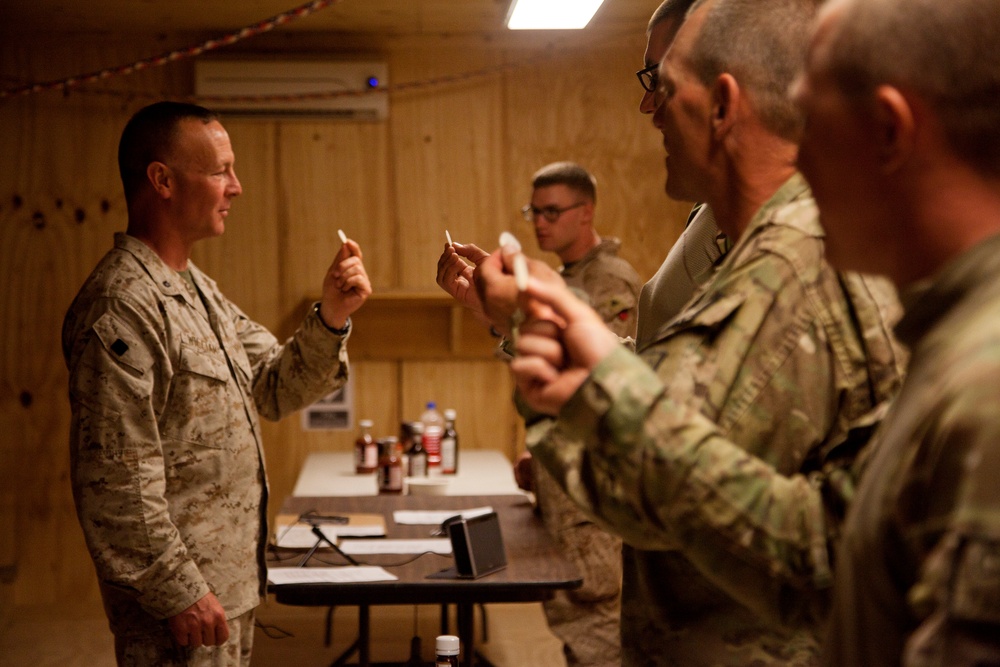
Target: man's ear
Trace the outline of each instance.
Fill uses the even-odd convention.
[[[891,172],[899,168],[912,154],[916,141],[917,125],[913,107],[904,94],[894,87],[886,85],[877,87],[874,93],[874,106],[872,114],[873,138],[877,143],[876,152],[884,171]]]
[[[167,199],[171,197],[175,182],[171,169],[165,163],[154,161],[147,166],[146,175],[154,191],[162,198]]]
[[[723,73],[718,76],[712,89],[712,113],[710,121],[718,139],[726,134],[735,122],[737,107],[740,101],[740,88],[738,83],[731,74]]]

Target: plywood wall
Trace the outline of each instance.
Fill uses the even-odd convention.
[[[496,67],[495,73],[393,95],[388,122],[367,123],[326,120],[226,119],[245,195],[236,201],[224,236],[201,244],[194,259],[248,313],[283,337],[293,332],[310,300],[319,294],[322,277],[337,248],[336,229],[341,228],[360,243],[377,294],[358,316],[351,344],[358,416],[373,418],[378,433],[394,433],[400,420],[417,418],[426,400],[457,409],[464,447],[499,449],[514,458],[523,432],[508,399],[512,387],[505,367],[490,356],[492,341],[476,322],[450,306],[433,281],[446,227],[456,240],[492,246],[501,230],[510,229],[533,248],[532,232],[517,211],[529,196],[529,174],[551,160],[574,159],[589,167],[599,179],[598,228],[624,240],[623,253],[645,279],[652,275],[681,228],[688,207],[664,199],[660,139],[637,109],[639,87],[632,73],[641,63],[643,36],[635,35],[598,44],[568,43],[539,55],[524,45],[415,40],[377,45],[394,81],[414,81]],[[0,571],[0,613],[14,606],[97,599],[93,573],[75,517],[68,482],[66,374],[58,341],[63,314],[80,284],[126,222],[115,159],[118,134],[129,115],[156,94],[185,95],[190,91],[191,63],[183,62],[72,94],[44,93],[0,102]],[[0,70],[5,82],[52,79],[123,63],[193,41],[182,37],[136,36],[127,45],[85,37],[0,43]],[[353,435],[341,432],[304,432],[295,417],[264,429],[273,497],[290,494],[299,468],[310,451],[348,449]]]

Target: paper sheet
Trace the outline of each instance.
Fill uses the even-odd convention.
[[[427,552],[448,555],[452,553],[452,547],[449,539],[353,539],[340,542],[339,547],[346,553],[354,555],[381,554],[421,554]]]
[[[340,567],[287,567],[273,568],[268,571],[268,579],[276,585],[291,584],[322,583],[354,583],[361,582],[394,581],[399,579],[381,567],[371,566],[342,566]]]
[[[324,534],[331,540],[335,541],[343,537],[377,537],[386,535],[384,518],[380,515],[368,514],[348,514],[349,523],[345,524],[329,523],[321,523],[320,526]],[[313,547],[319,538],[312,532],[311,525],[300,521],[297,515],[277,515],[275,525],[275,542],[278,547],[285,548],[308,549]],[[329,546],[323,543],[320,548],[329,549]]]
[[[398,510],[393,513],[393,518],[397,524],[416,525],[439,525],[447,519],[460,514],[466,519],[492,512],[493,508],[488,506],[463,510],[436,510],[432,511],[412,510]]]

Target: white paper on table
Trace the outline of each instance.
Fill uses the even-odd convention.
[[[296,524],[289,526],[279,526],[276,530],[276,546],[283,548],[312,548],[318,540],[310,525],[302,524]],[[325,524],[321,526],[322,533],[329,539],[335,541],[342,537],[377,537],[385,534],[384,526],[374,525],[345,525]],[[320,545],[321,548],[330,548],[325,542]]]
[[[452,548],[450,540],[446,538],[431,539],[355,539],[341,541],[339,545],[342,551],[349,554],[358,555],[383,554],[420,554],[428,552],[445,555],[452,554]]]
[[[268,571],[268,579],[276,585],[291,584],[322,583],[354,583],[361,582],[394,581],[399,579],[381,567],[373,566],[342,566],[338,567],[287,567],[273,568]]]
[[[459,515],[466,519],[487,514],[493,511],[492,507],[487,506],[464,510],[435,510],[431,511],[421,510],[395,510],[392,516],[397,524],[416,525],[439,525],[449,518]]]

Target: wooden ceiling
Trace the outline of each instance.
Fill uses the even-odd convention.
[[[260,22],[304,4],[306,0],[0,0],[0,33],[34,34],[215,33],[223,34]],[[277,28],[282,31],[325,32],[405,36],[412,35],[497,35],[507,32],[504,23],[510,0],[340,0],[334,4]],[[586,30],[593,32],[641,33],[658,0],[606,0]]]

